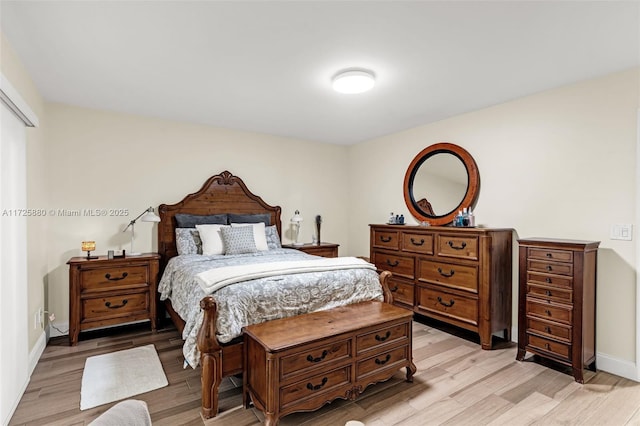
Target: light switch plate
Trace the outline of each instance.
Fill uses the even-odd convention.
[[[610,238],[616,240],[623,240],[632,241],[632,224],[614,224],[611,228]]]

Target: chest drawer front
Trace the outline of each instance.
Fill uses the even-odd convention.
[[[560,276],[531,272],[527,272],[527,282],[530,283],[542,284],[544,285],[548,284],[553,286],[569,288],[573,288],[573,277]]]
[[[120,295],[108,297],[90,298],[82,300],[83,318],[84,321],[92,321],[131,315],[137,312],[149,312],[149,295],[147,291],[143,293],[139,293]]]
[[[478,291],[478,272],[477,267],[431,261],[420,259],[418,269],[418,280],[425,281],[449,287],[477,293]]]
[[[284,379],[292,375],[305,370],[316,368],[337,360],[350,358],[352,354],[351,340],[347,339],[328,345],[320,346],[312,348],[290,355],[281,358],[281,379]]]
[[[391,271],[393,274],[411,279],[414,279],[414,258],[403,256],[380,252],[374,252],[374,263],[378,269]]]
[[[536,319],[532,318],[527,318],[527,331],[529,332],[546,335],[569,342],[571,341],[571,326],[564,326],[560,324]]]
[[[409,339],[409,325],[406,323],[402,323],[391,326],[382,328],[375,331],[357,336],[356,342],[357,353],[360,354],[365,351],[373,349],[383,345],[391,344],[400,341],[405,341]]]
[[[478,236],[465,236],[440,234],[437,239],[437,252],[439,256],[447,257],[451,257],[472,260],[478,260]]]
[[[400,246],[399,231],[395,231],[379,230],[375,229],[377,230],[373,230],[373,247],[380,248],[385,248],[395,250],[399,250]]]
[[[527,297],[526,305],[528,313],[532,316],[538,317],[552,321],[556,321],[571,325],[572,323],[572,311],[570,307],[563,307],[542,302],[538,302],[531,298]]]
[[[534,259],[551,261],[571,263],[573,262],[573,252],[566,250],[558,250],[542,248],[528,248],[528,256],[530,259]]]
[[[572,347],[568,344],[561,343],[556,341],[532,335],[528,335],[527,338],[528,343],[532,348],[549,352],[566,360],[569,360],[570,348]]]
[[[406,282],[392,277],[389,281],[389,288],[393,295],[394,304],[408,305],[411,309],[413,307],[414,297],[414,286],[412,282]]]
[[[418,306],[419,310],[438,315],[443,316],[472,325],[477,326],[478,322],[478,304],[477,300],[450,293],[442,289],[420,286],[418,289]]]
[[[561,289],[553,287],[528,284],[527,287],[527,294],[530,296],[539,298],[548,301],[554,301],[564,303],[572,303],[572,291],[567,289]]]
[[[80,275],[81,291],[85,292],[100,291],[104,291],[116,288],[121,288],[131,286],[143,286],[148,285],[149,279],[148,267],[141,265],[139,266],[126,266],[114,268],[101,268],[81,271]]]
[[[344,367],[312,376],[308,378],[284,387],[280,388],[280,404],[283,408],[292,403],[297,403],[301,400],[307,398],[315,398],[341,388],[345,386],[350,387],[351,375],[351,366],[349,365]],[[327,401],[321,401],[321,405]]]
[[[409,252],[432,255],[434,251],[433,248],[433,234],[402,233],[402,250]]]
[[[362,361],[358,362],[356,372],[356,379],[359,380],[364,376],[386,369],[398,369],[400,364],[405,364],[408,357],[408,346],[401,346],[401,347],[381,353],[375,356]]]
[[[550,274],[554,274],[572,276],[573,274],[573,263],[558,263],[541,260],[532,259],[528,259],[528,264],[527,266],[529,271],[544,272]]]

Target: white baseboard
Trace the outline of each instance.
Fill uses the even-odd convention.
[[[635,381],[640,381],[640,377],[638,375],[638,369],[635,363],[626,360],[622,360],[607,354],[600,353],[596,353],[596,365],[597,369]]]
[[[30,378],[40,358],[46,347],[47,339],[46,334],[43,330],[38,339],[36,343],[32,349],[29,354],[28,374]]]

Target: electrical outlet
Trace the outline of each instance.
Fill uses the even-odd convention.
[[[34,330],[37,330],[40,323],[40,319],[39,314],[40,316],[40,311],[38,310],[34,315],[34,319],[33,326]]]
[[[632,241],[632,228],[633,228],[632,224],[615,224],[611,226],[610,238],[616,240],[623,240]]]
[[[44,329],[44,310],[43,308],[39,308],[38,313],[38,324],[41,329]]]

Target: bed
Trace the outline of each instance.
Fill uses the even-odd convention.
[[[281,275],[276,274],[281,265],[297,262],[301,265],[316,265],[335,260],[322,259],[296,251],[279,247],[281,232],[281,207],[269,205],[249,190],[240,178],[225,171],[208,179],[199,191],[188,195],[176,204],[163,204],[158,207],[161,221],[158,225],[158,250],[161,257],[161,281],[159,287],[159,295],[169,315],[185,340],[185,359],[194,369],[198,364],[201,368],[202,394],[202,414],[204,418],[214,417],[218,410],[218,388],[223,377],[243,373],[243,347],[240,320],[229,320],[228,316],[237,311],[239,306],[252,304],[237,298],[246,294],[265,299],[259,300],[260,309],[240,316],[251,323],[318,310],[326,309],[339,305],[359,302],[349,285],[364,289],[357,297],[391,301],[392,297],[387,285],[388,271],[379,275],[368,265],[348,266],[360,259],[337,258],[336,262],[346,264],[334,272],[333,263],[327,263],[321,271],[314,269],[303,274],[312,277],[309,289],[294,291],[302,281],[302,275],[291,272]],[[265,232],[269,250],[235,255],[219,255],[214,251],[205,256],[201,253],[185,252],[184,227],[193,225],[190,221],[206,217],[219,219],[221,215],[227,215],[227,222],[251,227],[255,233]],[[210,281],[216,273],[235,269],[256,273],[249,280],[236,283],[239,279],[215,276],[218,281]],[[203,237],[202,248],[212,240],[205,241],[206,229],[198,225]],[[225,233],[242,232],[223,225]],[[257,270],[264,266],[276,272],[263,273]],[[278,292],[277,297],[268,295],[269,287]],[[277,312],[272,310],[288,304],[289,308]],[[221,265],[221,269],[213,270],[207,265]],[[301,305],[300,295],[310,303]],[[183,293],[178,292],[180,287],[191,288]],[[264,223],[264,228],[259,227],[257,217]],[[251,266],[243,266],[246,260]]]

